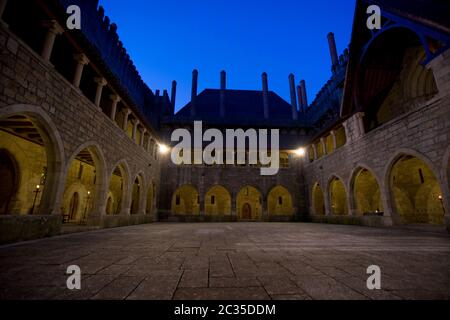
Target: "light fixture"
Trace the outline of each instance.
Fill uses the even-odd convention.
[[[162,154],[167,154],[169,151],[170,150],[168,146],[164,144],[159,144],[159,152]]]
[[[293,152],[298,156],[301,157],[305,156],[306,152],[305,148],[301,147],[302,148],[299,148]]]
[[[443,198],[442,195],[439,195],[438,198],[440,200],[444,199]]]
[[[40,185],[36,185],[36,189],[40,190],[38,189],[40,189]]]

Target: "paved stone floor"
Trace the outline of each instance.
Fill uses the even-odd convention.
[[[0,299],[247,299],[450,299],[450,234],[413,230],[385,229],[311,224],[251,223],[218,224],[153,224],[67,235],[48,239],[0,247]],[[82,290],[72,292],[66,288],[66,268],[70,265],[79,265],[82,272]],[[369,291],[366,287],[366,270],[369,265],[379,265],[382,272],[382,291]]]

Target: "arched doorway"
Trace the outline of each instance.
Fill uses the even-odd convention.
[[[325,215],[325,206],[324,195],[319,183],[316,183],[313,188],[312,194],[313,194],[312,198],[314,214],[317,215]]]
[[[198,215],[200,211],[199,193],[196,188],[190,185],[186,185],[177,189],[174,193],[172,197],[172,213],[175,215]]]
[[[1,156],[0,163],[1,169],[0,214],[16,214],[20,215],[31,214],[49,214],[54,212],[58,200],[56,175],[60,175],[62,159],[62,153],[59,148],[56,129],[50,123],[50,119],[44,114],[32,114],[28,111],[20,114],[1,116],[2,112],[7,111],[10,107],[0,110],[0,144]],[[27,110],[32,108],[25,106],[17,106],[11,109],[22,109]]]
[[[107,215],[117,215],[123,213],[124,207],[124,200],[126,195],[128,191],[128,171],[126,170],[126,166],[122,163],[118,164],[110,177],[109,188],[109,192],[112,196],[108,197],[107,208]]]
[[[205,197],[205,215],[231,215],[231,196],[227,189],[222,186],[217,186],[212,187],[206,194]]]
[[[281,186],[275,186],[270,192],[267,199],[268,203],[268,211],[269,215],[290,216],[294,213],[291,195],[287,189]]]
[[[141,214],[144,209],[143,207],[141,210],[141,204],[143,187],[143,180],[142,178],[139,174],[134,181],[132,191],[132,193],[131,214]]]
[[[260,192],[256,188],[248,186],[241,189],[237,196],[236,203],[238,212],[237,215],[240,220],[261,220],[262,216],[262,196]]]
[[[333,215],[348,215],[347,195],[346,192],[345,187],[342,181],[339,178],[335,177],[331,180],[329,187],[330,195],[330,204],[331,210]]]
[[[99,202],[105,187],[104,178],[104,162],[97,147],[90,146],[85,148],[81,147],[81,151],[77,152],[72,158],[66,171],[65,191],[63,196],[62,209],[64,216],[70,217],[71,201],[74,193],[78,193],[78,209],[79,213],[76,217],[77,222],[87,221],[91,214],[101,214],[93,211],[99,209]],[[107,200],[105,194],[104,202]]]
[[[440,225],[444,224],[444,213],[443,194],[435,175],[425,162],[413,156],[407,155],[401,157],[396,161],[391,170],[390,177],[391,196],[393,197],[395,210],[404,223],[409,224],[415,224],[420,223]]]
[[[378,214],[384,212],[383,204],[381,194],[380,188],[376,178],[370,171],[364,168],[360,168],[356,173],[353,184],[353,190],[354,202],[356,210],[356,215]]]
[[[0,150],[0,176],[2,181],[0,184],[0,215],[10,214],[10,211],[9,211],[13,198],[16,194],[18,186],[18,174],[16,168],[15,161],[9,153],[5,150]]]

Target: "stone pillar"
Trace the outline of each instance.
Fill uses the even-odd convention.
[[[332,130],[330,133],[332,138],[333,146],[333,150],[334,152],[337,148],[337,142],[336,135],[336,131]]]
[[[198,70],[194,69],[192,75],[192,81],[191,100],[191,108],[190,113],[191,117],[195,117],[196,115],[196,101],[197,97],[198,79]]]
[[[236,200],[237,196],[236,192],[233,192],[231,196],[231,215],[233,218],[234,219],[238,220],[237,217],[237,213],[238,215]]]
[[[43,24],[48,30],[47,33],[42,50],[41,55],[44,60],[49,61],[52,53],[55,40],[57,35],[63,34],[64,30],[59,24],[58,24],[56,20],[50,20],[48,21],[44,21]]]
[[[300,85],[298,85],[297,88],[298,103],[299,107],[299,112],[302,113],[305,111],[306,107],[304,105],[302,97],[302,90]]]
[[[293,121],[298,120],[297,103],[296,91],[295,86],[295,78],[293,74],[292,73],[289,75],[290,95],[291,101],[292,117]]]
[[[300,85],[301,89],[302,101],[304,108],[304,110],[306,110],[308,106],[307,93],[306,86],[306,82],[305,80],[301,80]]]
[[[360,112],[355,114],[355,118],[356,122],[355,123],[356,129],[358,133],[358,138],[361,138],[365,133],[364,122],[364,118],[365,114],[362,112]]]
[[[317,160],[318,158],[318,153],[316,144],[312,144],[314,156],[314,160]]]
[[[145,129],[147,128],[142,128],[141,133],[140,146],[143,147],[144,147],[145,135],[147,130]]]
[[[94,79],[97,84],[97,86],[95,100],[95,105],[100,108],[101,99],[102,95],[103,87],[107,85],[107,81],[103,77],[99,77]]]
[[[330,32],[327,37],[328,39],[330,54],[333,68],[337,66],[339,62],[338,57],[337,51],[334,34],[331,32]]]
[[[351,138],[349,130],[349,125],[348,120],[344,122],[343,121],[342,125],[344,129],[346,144],[348,143]]]
[[[322,137],[320,140],[320,141],[322,145],[323,154],[326,155],[327,153],[326,143],[325,138]]]
[[[114,123],[117,111],[117,105],[121,100],[121,99],[118,95],[114,94],[110,96],[110,98],[112,101],[110,114],[110,118]]]
[[[133,127],[132,136],[132,138],[135,142],[136,138],[137,129],[140,123],[140,121],[136,119],[134,122]]]
[[[128,120],[130,113],[131,115],[131,110],[128,108],[124,110],[124,117],[123,121],[122,128],[125,132],[127,132],[128,124]]]
[[[171,97],[171,104],[173,109],[172,110],[171,115],[173,115],[175,109],[176,99],[177,86],[177,82],[174,80],[173,82],[172,80]]]
[[[74,58],[77,62],[77,65],[75,71],[74,77],[72,82],[74,86],[78,88],[80,85],[81,80],[84,67],[86,65],[90,62],[86,55],[82,53],[80,54],[76,54],[75,53]]]
[[[0,20],[2,20],[4,12],[5,11],[8,0],[0,0]]]
[[[226,112],[225,108],[225,104],[226,86],[226,73],[225,71],[221,71],[220,88],[220,117],[223,118],[225,117],[225,112]]]
[[[264,119],[269,119],[269,100],[268,81],[268,77],[266,72],[265,71],[262,75],[262,81],[263,99],[264,115]]]

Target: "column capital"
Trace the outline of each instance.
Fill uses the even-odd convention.
[[[90,61],[84,53],[73,54],[74,59],[80,64],[82,65],[86,65],[90,63]]]
[[[48,29],[49,32],[55,34],[55,35],[59,35],[63,33],[64,32],[64,28],[55,20],[46,20],[42,21],[42,26]]]
[[[101,77],[97,77],[94,79],[95,83],[96,83],[100,86],[102,87],[106,86],[108,82],[107,81],[105,78]]]
[[[111,96],[110,94],[110,98],[113,102],[118,103],[121,101],[121,97],[120,96],[116,94],[112,94]]]
[[[362,118],[366,115],[365,114],[364,112],[359,112],[355,114],[355,117],[358,118]]]

